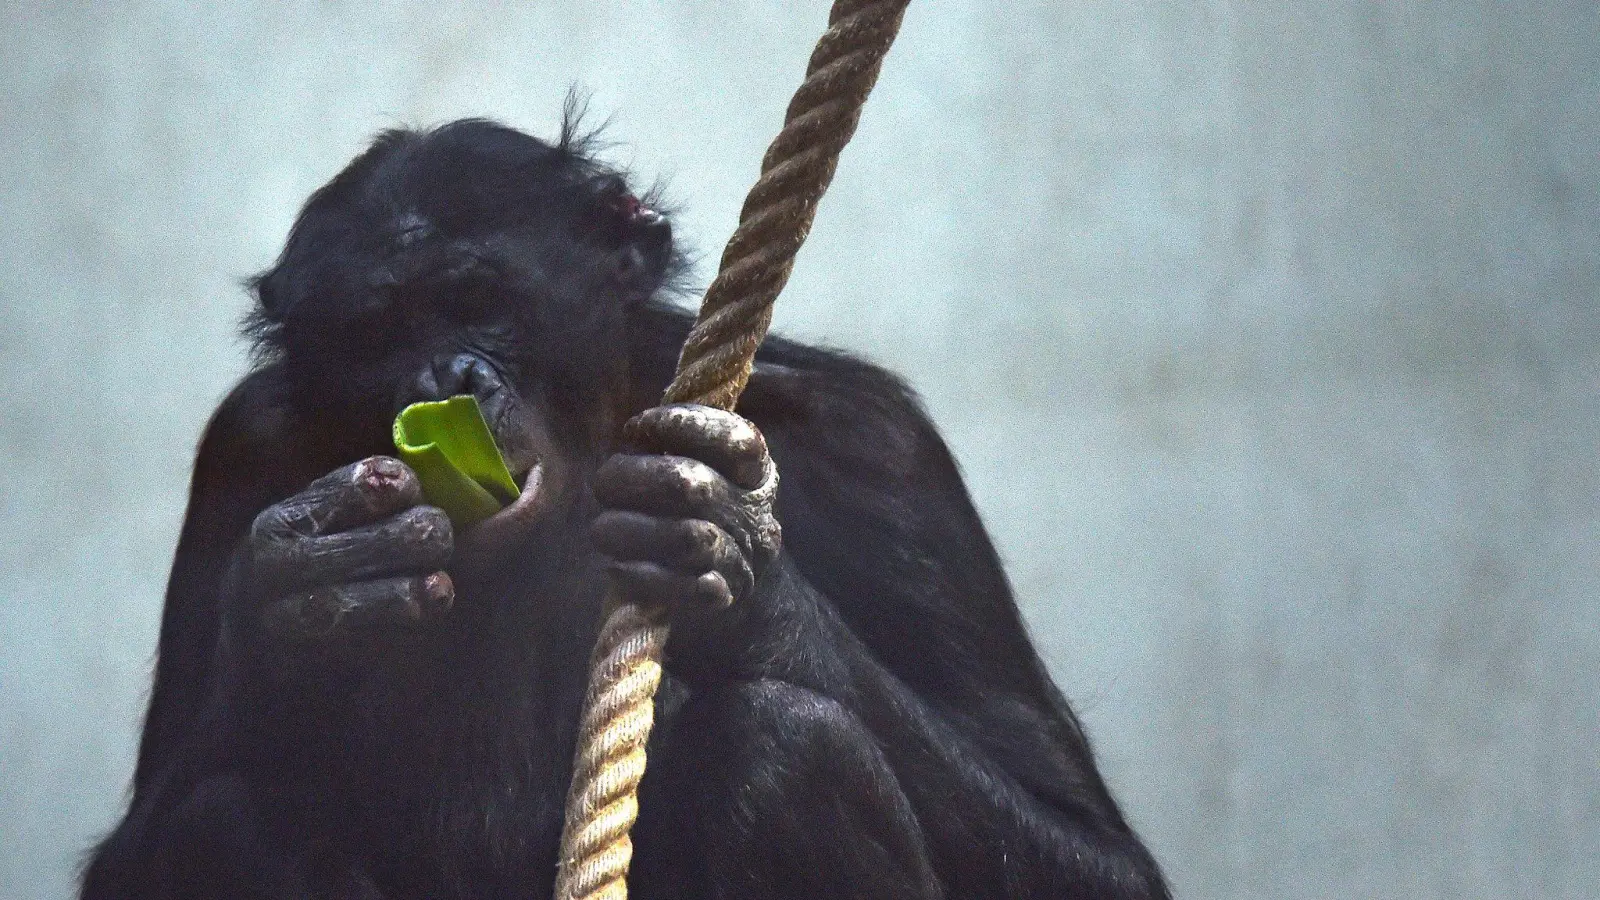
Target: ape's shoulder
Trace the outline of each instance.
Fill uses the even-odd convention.
[[[854,514],[887,521],[903,519],[911,512],[905,505],[938,499],[941,507],[954,503],[968,523],[979,528],[955,461],[915,392],[898,375],[848,354],[776,338],[764,345],[738,409],[768,435],[787,482],[806,482],[810,491],[837,485],[847,490],[831,500],[848,503]]]
[[[276,365],[258,366],[243,377],[221,401],[209,420],[201,439],[196,461],[195,478],[197,487],[215,473],[208,471],[213,467],[254,461],[254,457],[270,455],[274,446],[291,443],[291,410],[284,379]]]

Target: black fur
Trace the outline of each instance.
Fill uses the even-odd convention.
[[[596,508],[586,480],[614,446],[618,423],[660,399],[690,319],[663,299],[682,270],[674,250],[656,247],[645,271],[617,263],[632,241],[602,214],[621,184],[570,130],[553,146],[485,121],[463,121],[430,132],[389,132],[308,202],[277,265],[256,280],[258,364],[217,410],[201,444],[164,612],[155,684],[127,818],[98,848],[85,875],[84,897],[545,897],[550,891],[577,716],[604,586],[584,529]],[[945,445],[909,390],[889,373],[844,355],[771,339],[738,410],[763,430],[782,476],[778,505],[784,550],[749,600],[724,613],[691,617],[675,629],[642,798],[631,887],[633,897],[1167,897],[1160,874],[1102,784],[1082,730],[1031,647],[997,556]],[[387,451],[395,386],[433,355],[454,349],[483,355],[541,407],[573,476],[571,487],[493,574],[459,581],[457,605],[432,628],[395,639],[375,654],[284,657],[238,611],[250,589],[237,552],[255,515],[338,466]]]

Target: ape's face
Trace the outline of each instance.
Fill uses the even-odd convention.
[[[254,325],[264,351],[280,356],[297,390],[297,403],[332,412],[340,426],[385,440],[390,418],[407,403],[462,393],[476,393],[520,484],[539,461],[548,461],[574,422],[591,424],[622,374],[626,312],[660,287],[674,261],[670,224],[631,194],[622,178],[588,159],[570,140],[554,146],[492,123],[465,120],[428,133],[390,132],[308,201],[277,264],[254,282],[260,302]]]

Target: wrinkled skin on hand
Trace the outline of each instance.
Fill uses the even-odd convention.
[[[438,355],[402,386],[395,398],[395,412],[410,404],[462,394],[474,395],[522,493],[507,509],[459,535],[442,510],[427,504],[417,475],[399,459],[377,455],[337,469],[258,514],[243,545],[244,580],[269,635],[294,643],[310,642],[336,649],[353,640],[365,647],[389,637],[403,637],[451,609],[457,588],[447,569],[493,566],[494,553],[504,550],[508,539],[538,517],[551,486],[548,471],[560,465],[543,463],[553,442],[542,420],[484,357],[469,352]]]
[[[781,547],[781,531],[774,512],[778,476],[761,433],[748,421],[736,414],[704,406],[683,404],[652,408],[629,421],[622,430],[626,446],[603,464],[595,478],[595,491],[604,508],[590,530],[597,547],[612,559],[607,571],[621,598],[670,611],[684,605],[715,610],[747,599]]]
[[[596,472],[594,490],[603,507],[590,529],[595,546],[610,559],[607,570],[619,597],[669,614],[681,607],[713,611],[747,599],[781,547],[781,529],[773,512],[778,476],[764,440],[753,424],[731,412],[686,403],[647,410],[623,426],[624,445]],[[380,633],[419,625],[451,609],[455,587],[447,571],[455,545],[454,527],[440,509],[427,505],[415,472],[395,458],[371,457],[325,475],[297,494],[267,508],[256,518],[246,543],[249,579],[263,605],[263,621],[269,634],[297,641],[333,642],[354,632]],[[493,430],[514,448],[528,445],[528,434],[515,428],[514,394],[467,355],[428,369],[403,401],[475,390],[490,399],[483,403]],[[514,465],[536,455],[525,450],[506,453]]]
[[[334,641],[353,630],[382,630],[416,625],[449,609],[455,596],[451,578],[442,570],[451,557],[454,542],[451,524],[441,509],[425,505],[416,474],[397,459],[374,456],[339,469],[315,481],[303,491],[266,509],[256,518],[246,542],[248,581],[264,604],[263,619],[269,633],[292,640]]]

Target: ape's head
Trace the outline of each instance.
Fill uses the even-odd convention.
[[[262,353],[284,367],[299,407],[318,409],[318,418],[384,442],[392,416],[407,403],[465,392],[477,395],[520,484],[538,463],[593,445],[595,436],[613,427],[626,369],[626,329],[629,313],[660,289],[680,269],[667,219],[633,194],[620,174],[596,162],[570,124],[554,146],[488,120],[463,120],[429,131],[388,131],[306,203],[276,264],[252,282],[259,302],[250,326]]]

